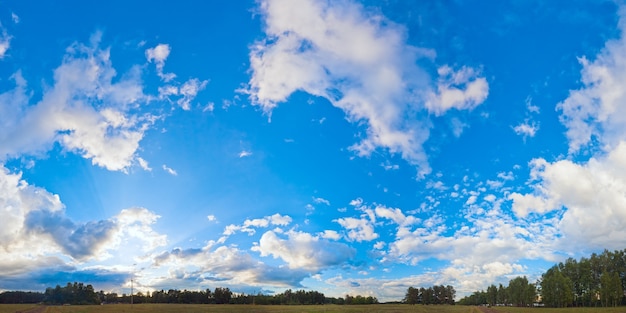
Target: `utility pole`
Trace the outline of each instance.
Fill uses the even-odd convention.
[[[133,304],[133,290],[134,274],[136,264],[133,264],[131,275],[131,297],[130,301],[131,307]]]

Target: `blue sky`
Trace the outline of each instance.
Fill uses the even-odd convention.
[[[329,296],[372,295],[383,301],[401,299],[409,286],[453,285],[460,296],[525,274],[533,281],[555,262],[608,249],[623,249],[626,236],[626,56],[626,7],[612,1],[504,1],[468,2],[267,0],[222,2],[110,1],[96,4],[70,0],[59,3],[0,1],[0,185],[0,290],[39,290],[69,281],[82,281],[108,291],[128,292],[132,277],[138,290],[229,288],[237,292],[274,292],[292,288],[315,289]]]

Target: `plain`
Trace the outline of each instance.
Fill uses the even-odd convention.
[[[31,313],[177,313],[181,312],[190,313],[201,313],[214,312],[218,313],[235,312],[258,313],[324,313],[363,312],[386,313],[402,313],[406,312],[425,313],[479,313],[483,312],[479,307],[471,306],[431,306],[396,304],[360,305],[349,306],[327,305],[293,306],[216,305],[166,304],[137,304],[133,305],[123,304],[116,305],[72,306],[49,306],[45,307],[36,305],[10,305],[2,304],[0,308],[0,313],[12,313],[16,312]],[[511,313],[618,313],[624,312],[624,307],[606,308],[528,308],[506,307],[494,307],[488,312]]]

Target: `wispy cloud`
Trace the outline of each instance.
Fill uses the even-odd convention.
[[[140,167],[146,171],[152,171],[152,168],[150,167],[148,162],[142,158],[141,157],[137,157],[136,159]]]
[[[178,175],[177,171],[176,171],[173,169],[164,164],[162,165],[162,169],[171,175],[176,176]]]
[[[320,197],[314,197],[313,200],[314,203],[319,204],[324,204],[328,206],[330,205],[330,201]]]
[[[540,108],[537,106],[532,104],[532,99],[529,97],[526,99],[527,117],[523,122],[516,126],[512,127],[516,134],[523,136],[524,140],[529,137],[531,138],[535,136],[540,127],[539,123],[533,120],[534,119],[528,115],[536,114],[540,114]]]
[[[5,56],[10,46],[10,42],[12,38],[2,26],[1,24],[0,27],[0,60],[2,60]]]
[[[243,158],[248,157],[252,155],[252,152],[245,150],[243,150],[238,154],[239,158]]]

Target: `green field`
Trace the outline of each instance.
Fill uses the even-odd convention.
[[[125,304],[117,305],[87,306],[50,306],[39,312],[42,313],[144,313],[216,313],[237,312],[260,313],[312,313],[369,312],[391,313],[414,312],[419,313],[423,312],[444,313],[477,313],[481,312],[475,307],[459,306],[453,306],[389,305],[349,305],[351,306],[329,305],[284,306],[238,305],[211,305],[165,304],[136,304],[132,306]],[[19,310],[26,310],[29,308],[37,308],[37,306],[30,305],[15,306],[17,305],[0,305],[0,313],[15,312]]]
[[[0,313],[17,312],[29,309],[30,308],[36,307],[35,305],[31,304],[0,304]]]
[[[257,313],[319,313],[324,312],[328,313],[353,312],[396,313],[412,312],[419,313],[481,313],[478,307],[464,306],[452,306],[392,305],[360,305],[350,306],[328,305],[296,306],[268,306],[236,305],[198,305],[176,304],[145,304],[125,305],[86,306],[55,306],[43,307],[35,305],[0,305],[0,313],[29,312],[36,313],[214,313],[238,312]],[[626,307],[610,308],[570,308],[562,309],[540,308],[503,308],[493,307],[491,312],[510,313],[616,313],[626,312]]]

